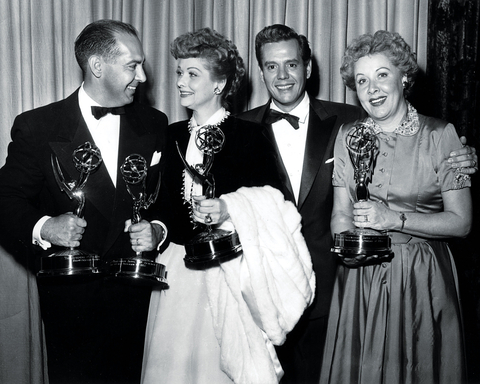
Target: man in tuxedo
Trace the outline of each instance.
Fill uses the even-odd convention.
[[[102,261],[135,256],[135,252],[155,252],[164,237],[163,227],[150,212],[142,212],[145,219],[131,226],[133,203],[119,169],[128,155],[141,154],[149,164],[147,190],[153,194],[160,174],[160,159],[168,123],[166,114],[133,101],[137,86],[147,80],[144,70],[144,53],[136,31],[131,25],[113,20],[100,20],[87,25],[75,40],[75,55],[83,73],[84,82],[74,93],[64,100],[20,114],[15,120],[5,166],[0,171],[0,240],[5,247],[37,259],[66,247],[75,247],[99,255]],[[42,316],[45,327],[50,383],[139,383],[145,328],[150,295],[150,287],[124,284],[94,276],[83,278],[76,276],[38,278]],[[99,147],[103,161],[90,176],[84,188],[85,204],[83,217],[74,216],[77,203],[59,188],[52,167],[52,158],[56,157],[66,180],[78,180],[79,174],[72,159],[73,151],[88,142]],[[106,110],[98,107],[115,108]]]
[[[255,52],[261,75],[271,99],[264,105],[241,114],[239,118],[263,124],[264,133],[276,149],[278,170],[283,182],[282,191],[286,199],[295,203],[302,218],[303,233],[312,258],[316,279],[316,297],[314,302],[307,310],[294,329],[288,336],[285,344],[277,348],[277,353],[285,373],[282,383],[318,383],[326,333],[329,308],[337,264],[336,256],[331,253],[332,239],[330,221],[333,199],[333,188],[331,182],[333,167],[333,149],[336,136],[341,124],[364,117],[364,112],[356,106],[313,99],[305,91],[307,81],[311,74],[311,51],[306,37],[298,34],[292,29],[284,25],[272,25],[266,27],[256,35]],[[457,160],[464,160],[463,167],[476,165],[476,155],[469,147],[457,151]],[[473,152],[474,160],[467,159],[468,152]]]

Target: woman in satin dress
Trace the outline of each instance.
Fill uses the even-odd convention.
[[[373,129],[376,135],[378,148],[369,185],[370,198],[366,201],[356,200],[354,170],[346,146],[346,137],[355,123],[342,126],[336,141],[334,176],[334,204],[331,222],[332,234],[356,228],[367,228],[387,232],[392,242],[393,257],[384,259],[368,257],[344,258],[338,271],[332,302],[320,383],[346,383],[381,384],[398,383],[462,383],[465,379],[465,361],[457,275],[454,261],[445,239],[466,236],[470,230],[472,218],[469,175],[463,175],[446,161],[450,152],[461,145],[453,124],[419,114],[406,98],[418,69],[414,54],[399,34],[378,30],[374,35],[362,35],[349,45],[343,58],[341,73],[345,84],[355,91],[368,116],[363,122]]]

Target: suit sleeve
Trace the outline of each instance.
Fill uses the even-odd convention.
[[[34,133],[34,127],[30,124],[31,120],[20,114],[15,120],[11,133],[12,141],[8,147],[8,155],[5,164],[0,171],[0,217],[0,239],[10,244],[15,241],[19,241],[25,245],[30,244],[34,224],[47,213],[41,209],[39,199],[45,179],[42,162],[38,155],[43,146]]]

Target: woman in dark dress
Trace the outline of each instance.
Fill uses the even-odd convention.
[[[216,229],[234,230],[234,225],[230,219],[225,200],[217,197],[236,191],[241,187],[280,186],[273,147],[263,135],[260,126],[237,119],[228,112],[227,98],[235,94],[245,73],[243,62],[234,44],[216,32],[207,28],[182,35],[173,42],[171,49],[172,54],[177,60],[177,85],[182,105],[194,112],[190,120],[174,123],[169,128],[168,147],[165,156],[166,170],[162,177],[160,208],[163,222],[167,226],[169,246],[156,260],[167,266],[169,290],[153,292],[147,330],[142,383],[223,383],[242,382],[237,375],[252,375],[246,367],[235,367],[235,353],[239,364],[243,361],[239,351],[224,346],[231,335],[225,335],[222,326],[234,319],[219,320],[223,314],[215,300],[217,294],[228,296],[220,286],[208,292],[208,286],[226,267],[225,263],[215,263],[205,270],[198,268],[189,268],[185,264],[185,243],[205,228],[204,223],[209,224]],[[213,165],[209,171],[214,177],[216,198],[205,198],[206,190],[185,169],[181,156],[185,158],[187,163],[202,173],[204,169],[204,155],[196,144],[197,132],[207,126],[222,130],[225,138],[223,148],[214,155]],[[279,364],[275,354],[262,369],[269,369],[274,376]],[[268,353],[275,352],[269,341]],[[263,346],[262,329],[259,333]],[[230,264],[235,265],[240,261],[234,260]],[[244,306],[236,300],[234,305]]]

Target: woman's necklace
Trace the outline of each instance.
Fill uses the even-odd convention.
[[[230,115],[230,112],[226,110],[224,110],[224,113],[222,118],[217,123],[213,124],[207,124],[213,127],[217,127],[223,123]],[[195,122],[195,120],[193,116],[192,116],[188,123],[188,130],[190,134],[193,128],[198,126]]]
[[[189,211],[190,221],[195,229],[198,223],[193,219],[193,202],[194,188],[197,183],[196,183],[192,177],[187,177],[187,172],[184,168],[183,173],[183,182],[182,195],[184,204],[189,204]],[[202,127],[207,127],[208,125],[212,129],[217,129],[221,131],[220,126],[230,115],[229,111],[224,110],[224,113],[221,119],[217,123],[213,124],[208,124]],[[202,161],[202,163],[191,164],[195,169],[197,171],[202,175],[205,171],[205,166]],[[190,134],[192,134],[192,130],[197,127],[198,127],[195,123],[194,117],[192,116],[188,123],[188,130]],[[188,197],[186,193],[187,187],[189,191]],[[197,144],[197,149],[202,150],[198,146]],[[195,134],[198,135],[198,129]],[[197,136],[194,141],[197,142]],[[186,185],[190,184],[189,186]]]

